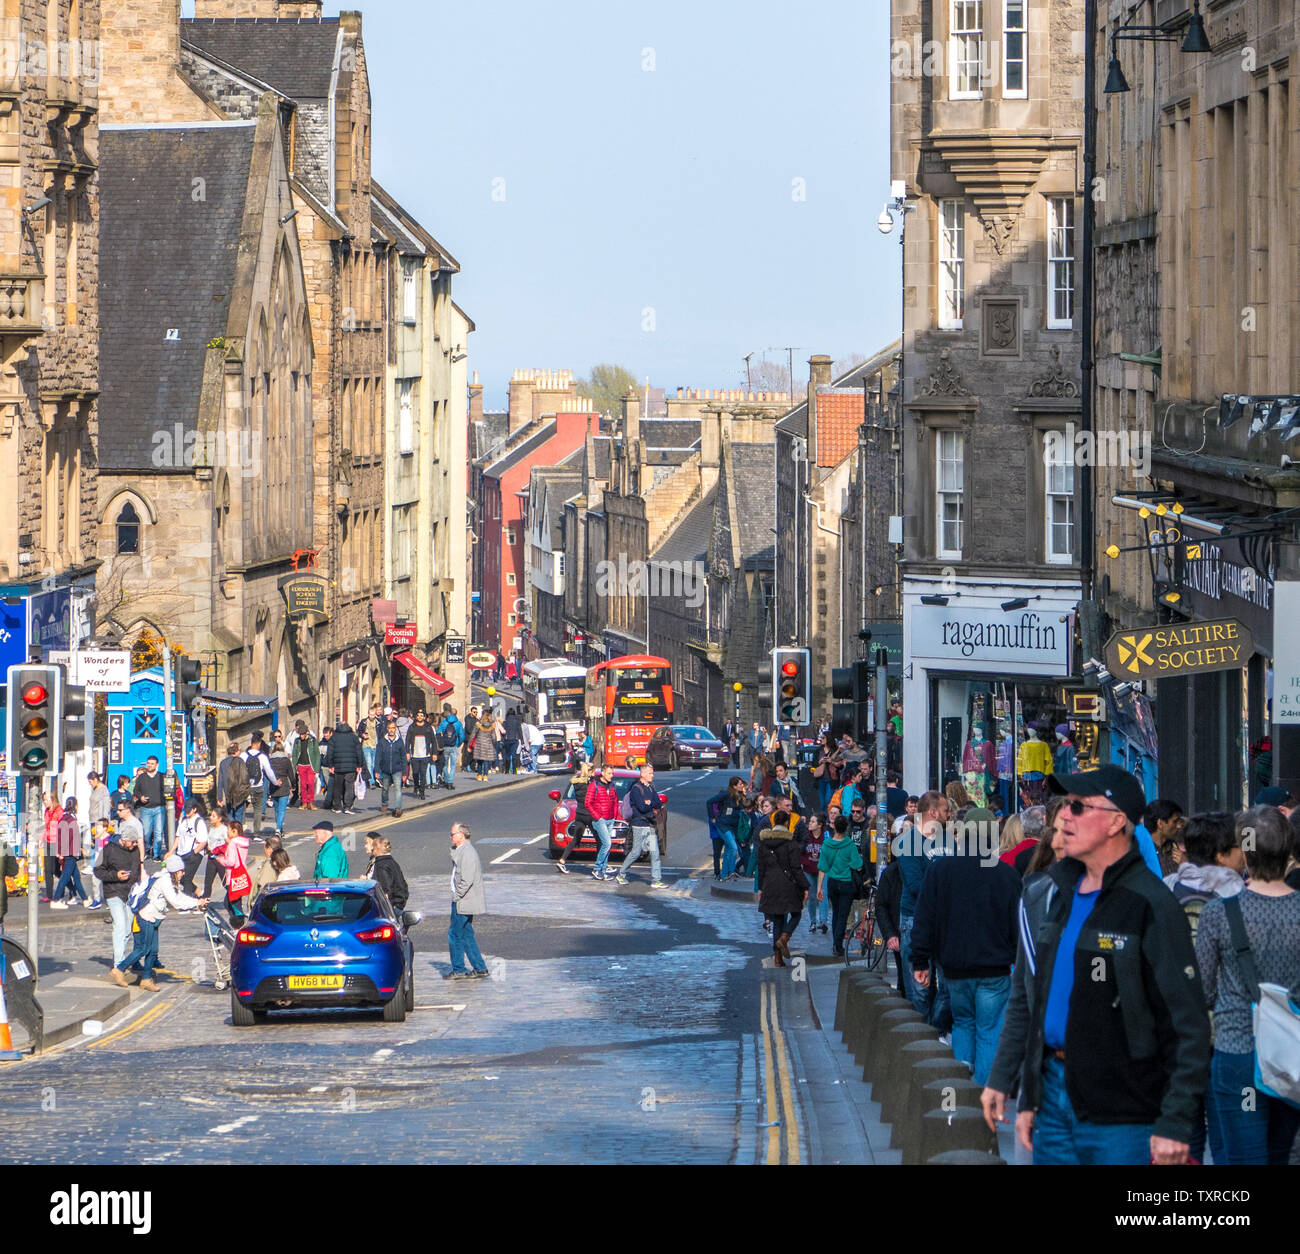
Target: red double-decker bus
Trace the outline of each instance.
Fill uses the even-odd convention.
[[[603,752],[602,761],[621,768],[630,754],[638,766],[644,763],[649,740],[658,729],[673,722],[673,699],[670,664],[665,658],[646,655],[628,655],[608,660],[590,669],[587,676],[587,715],[596,725],[592,730],[593,740]]]

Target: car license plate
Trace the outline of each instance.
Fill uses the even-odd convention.
[[[335,991],[344,989],[345,977],[341,975],[308,975],[287,977],[287,988],[292,991]]]

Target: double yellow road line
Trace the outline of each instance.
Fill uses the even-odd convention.
[[[120,1040],[133,1034],[161,1018],[166,1011],[175,1004],[172,998],[162,998],[153,1006],[120,1029],[108,1035],[97,1038],[88,1043],[88,1048],[98,1048]]]
[[[781,1129],[785,1132],[786,1164],[797,1165],[801,1162],[798,1131],[798,1116],[793,1094],[790,1063],[779,1018],[777,991],[773,984],[765,979],[761,986],[760,1017],[763,1043],[766,1122],[768,1122],[765,1161],[769,1166],[781,1163]]]

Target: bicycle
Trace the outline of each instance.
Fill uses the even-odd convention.
[[[845,966],[852,964],[850,945],[856,944],[859,958],[865,959],[868,970],[873,970],[882,963],[886,950],[884,939],[877,928],[875,907],[876,893],[875,884],[868,887],[866,896],[854,902],[843,945]]]

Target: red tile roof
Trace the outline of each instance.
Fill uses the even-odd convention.
[[[816,402],[817,418],[817,465],[824,468],[836,466],[858,445],[858,429],[864,420],[863,407],[863,393],[859,390],[837,389],[818,389]]]

